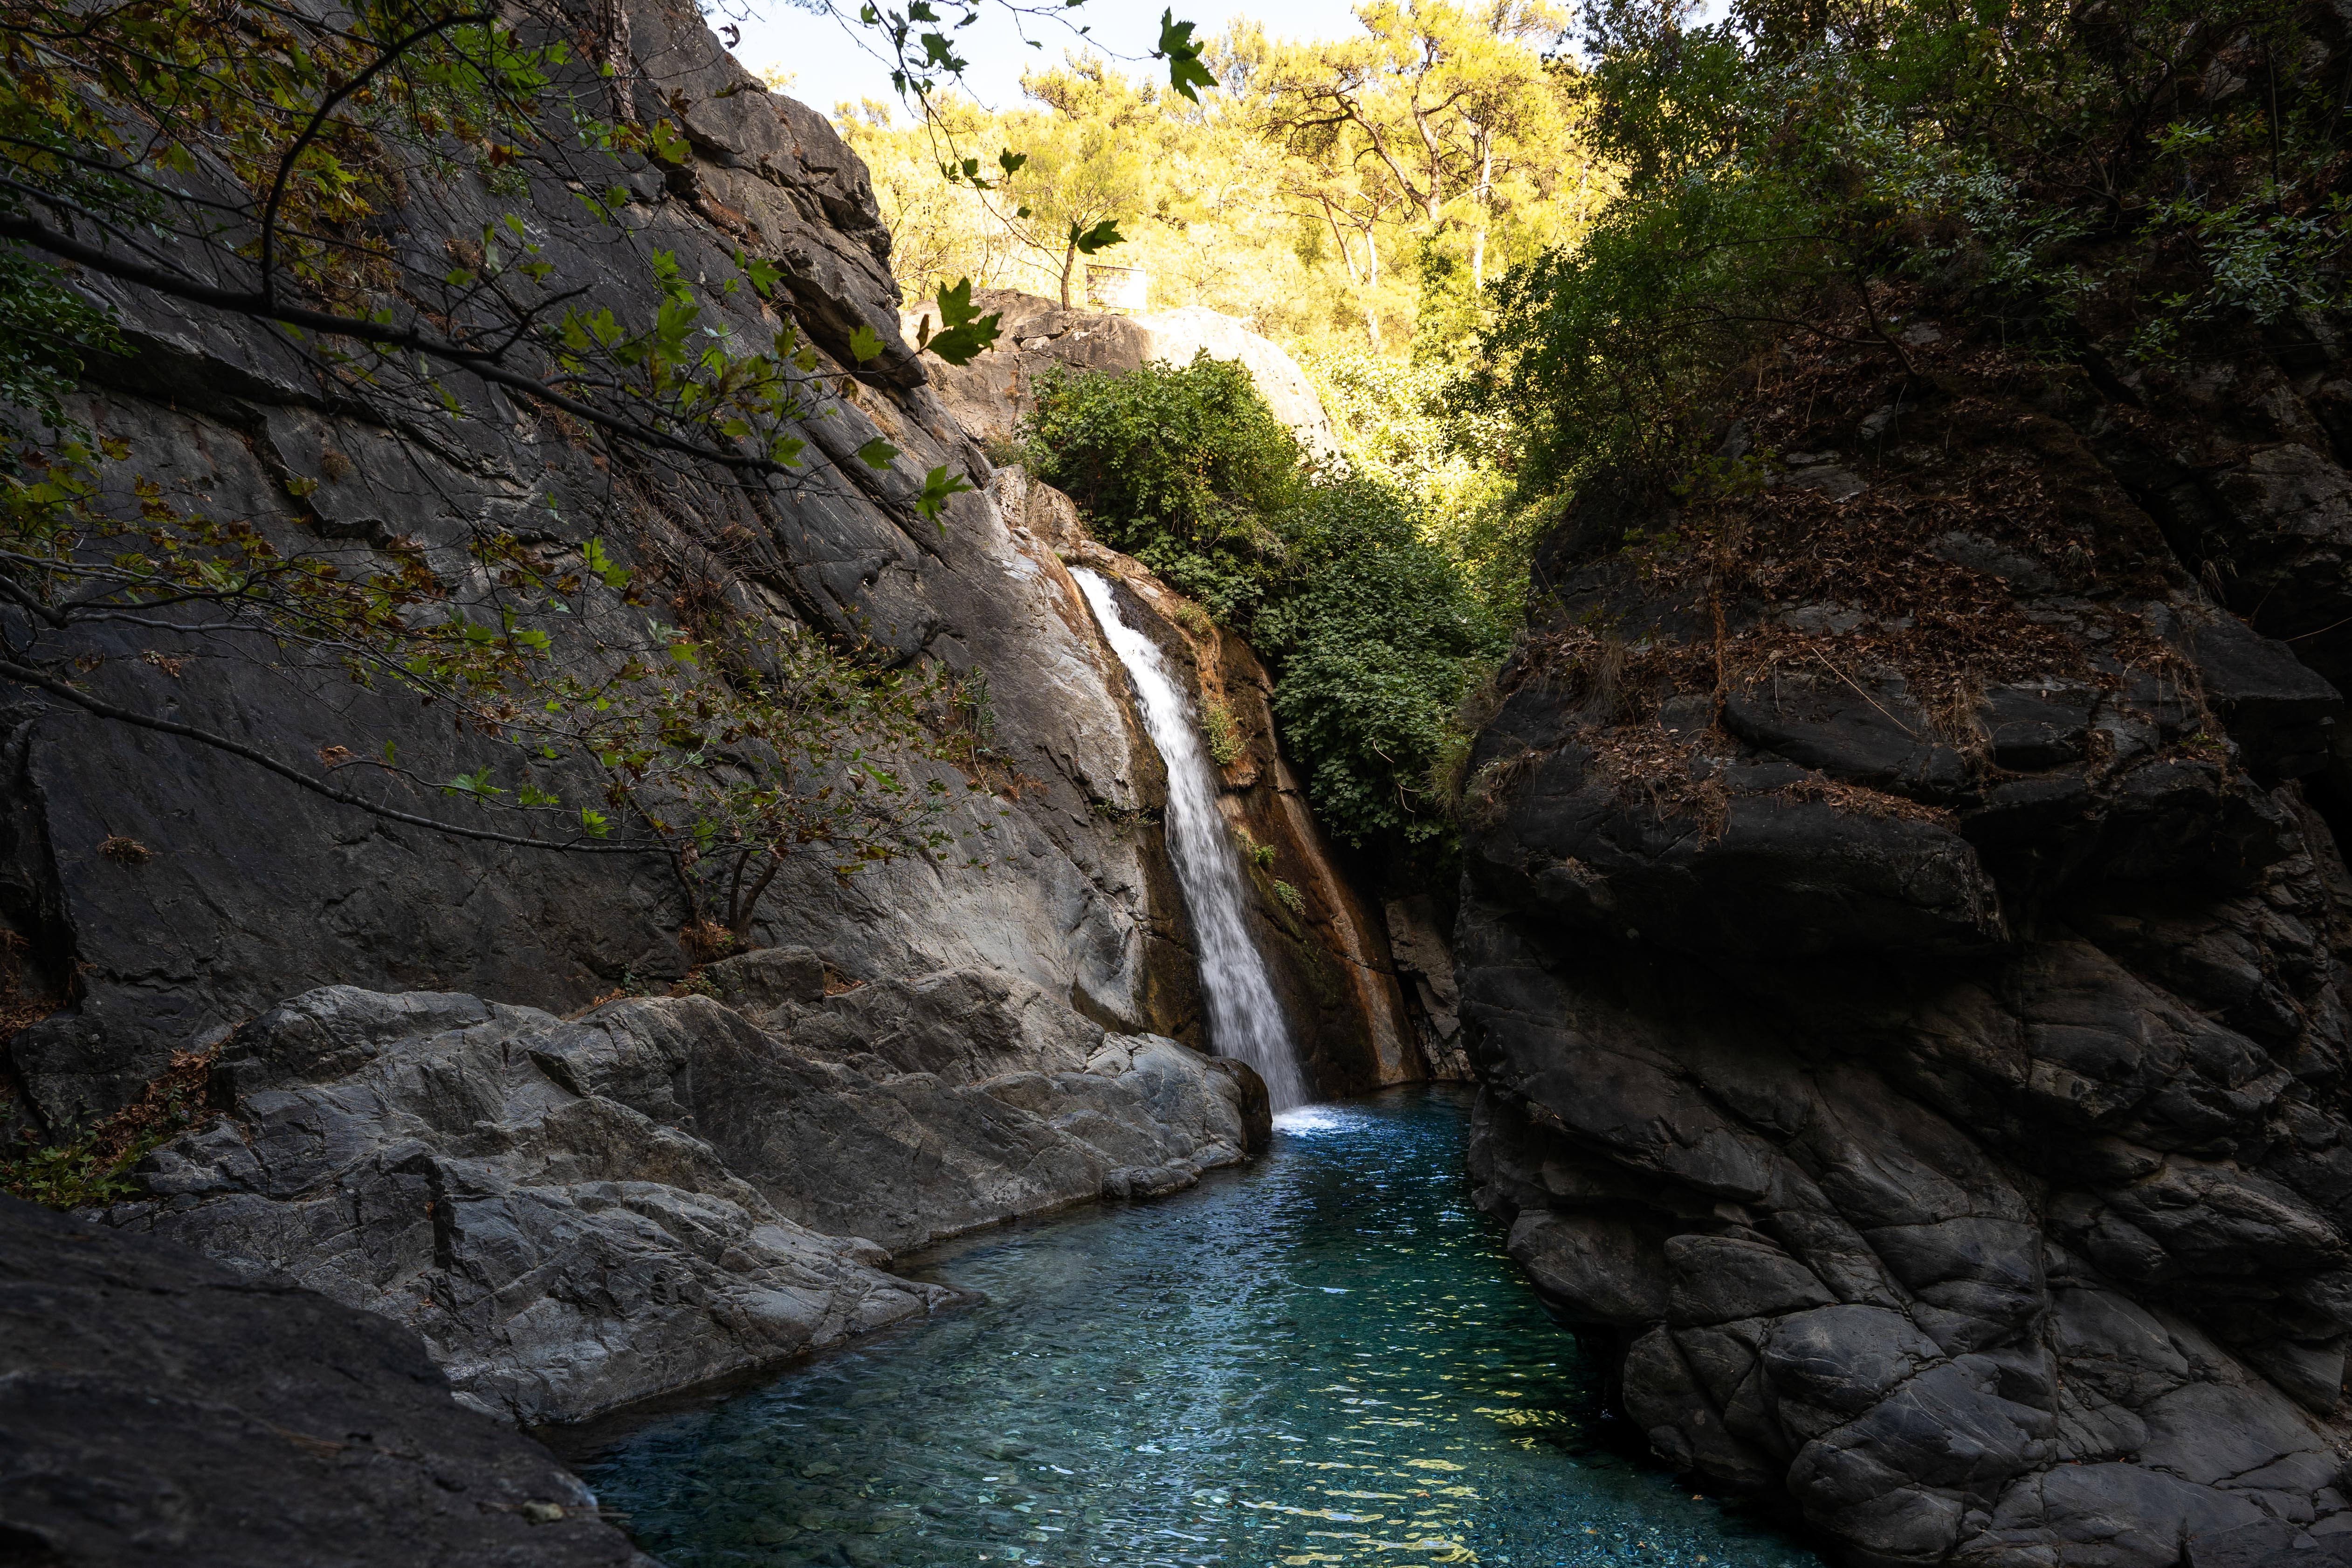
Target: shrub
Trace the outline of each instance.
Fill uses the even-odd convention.
[[[1310,798],[1327,829],[1354,844],[1385,838],[1413,846],[1450,831],[1450,808],[1430,783],[1448,747],[1450,723],[1475,673],[1502,653],[1507,638],[1453,560],[1421,537],[1414,515],[1396,489],[1367,479],[1317,486],[1284,522],[1291,557],[1282,594],[1259,613],[1249,630],[1255,645],[1278,670],[1273,706],[1283,732],[1307,772]]]
[[[140,1100],[96,1124],[79,1137],[65,1142],[24,1148],[13,1158],[0,1160],[0,1192],[51,1208],[68,1209],[134,1196],[138,1190],[126,1174],[140,1159],[193,1123],[200,1114],[215,1051],[174,1054],[168,1072],[147,1087]]]
[[[2062,359],[2159,360],[2200,324],[2274,329],[2296,313],[2344,310],[2352,202],[2342,190],[2347,140],[2339,23],[2292,0],[2145,0],[2086,6],[2045,0],[1967,6],[1864,0],[1793,6],[1781,0],[1738,0],[1726,21],[1695,29],[1659,0],[1609,0],[1587,12],[1597,151],[1627,171],[1623,186],[1578,247],[1553,250],[1508,274],[1476,369],[1448,395],[1455,412],[1515,422],[1521,496],[1547,495],[1604,466],[1685,467],[1727,377],[1773,343],[1864,349],[1908,365],[1871,291],[1892,282],[1931,291],[1988,334]]]
[[[1297,443],[1269,410],[1243,365],[1211,359],[1204,349],[1186,367],[1158,361],[1120,377],[1051,369],[1039,377],[1030,434],[1043,475],[1108,527],[1106,537],[1115,544],[1174,542],[1207,549],[1233,536],[1247,538],[1262,519],[1279,512],[1294,500],[1301,483]]]
[[[1202,708],[1202,728],[1209,753],[1215,765],[1221,768],[1230,767],[1241,753],[1241,742],[1235,721],[1228,706],[1221,700],[1212,698],[1205,700]]]
[[[1444,841],[1451,832],[1451,807],[1431,780],[1453,749],[1448,727],[1474,675],[1502,654],[1508,636],[1463,563],[1429,538],[1423,515],[1399,486],[1369,473],[1337,479],[1312,471],[1240,367],[1199,357],[1188,367],[1149,366],[1130,376],[1048,375],[1029,430],[1038,473],[1071,492],[1100,535],[1135,555],[1251,640],[1276,677],[1274,709],[1286,747],[1307,770],[1309,799],[1325,828],[1349,843],[1406,849]],[[1230,762],[1217,726],[1232,720],[1207,704],[1202,720],[1213,756]]]

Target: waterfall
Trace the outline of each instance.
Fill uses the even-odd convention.
[[[1246,1062],[1264,1079],[1276,1111],[1303,1103],[1309,1098],[1265,963],[1246,925],[1244,883],[1236,845],[1217,803],[1218,787],[1202,742],[1190,700],[1170,673],[1156,643],[1122,621],[1108,582],[1088,568],[1071,569],[1106,637],[1133,681],[1140,700],[1144,722],[1164,762],[1168,777],[1166,837],[1198,944],[1202,987],[1213,1048]]]

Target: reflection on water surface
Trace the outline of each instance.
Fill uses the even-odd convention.
[[[583,1469],[608,1506],[627,1513],[641,1542],[677,1568],[728,1565],[1024,1563],[1066,1568],[1211,1564],[1690,1564],[1818,1568],[1818,1558],[1769,1527],[1619,1456],[1575,1342],[1546,1318],[1502,1252],[1499,1228],[1472,1207],[1463,1169],[1468,1096],[1415,1089],[1286,1116],[1268,1160],[1155,1204],[1106,1205],[934,1249],[907,1271],[986,1292],[989,1304],[877,1336],[718,1405],[651,1422]]]

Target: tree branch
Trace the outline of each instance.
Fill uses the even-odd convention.
[[[0,677],[49,692],[96,717],[184,738],[258,765],[306,790],[379,817],[447,836],[537,849],[571,852],[643,854],[667,851],[664,845],[586,839],[558,841],[534,838],[439,821],[373,802],[314,778],[257,749],[214,732],[116,706],[79,691],[68,682],[12,660],[0,658]]]

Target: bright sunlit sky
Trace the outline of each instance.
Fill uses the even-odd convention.
[[[733,21],[742,29],[736,57],[755,73],[773,65],[795,75],[785,91],[830,115],[840,101],[870,98],[892,102],[886,43],[877,34],[778,0],[719,0],[709,14],[714,28]],[[1093,31],[1083,41],[1057,21],[1024,18],[1043,49],[1023,44],[1010,14],[991,5],[971,28],[949,29],[959,53],[971,61],[965,80],[982,103],[995,110],[1023,106],[1019,78],[1024,70],[1060,65],[1066,47],[1094,44],[1126,73],[1165,81],[1165,63],[1149,59],[1168,0],[1090,0],[1063,15]],[[1256,4],[1196,0],[1173,5],[1179,19],[1196,22],[1195,37],[1205,40],[1221,34],[1234,18],[1250,16],[1277,37],[1348,37],[1360,30],[1349,0],[1266,0]],[[935,8],[950,19],[961,13],[936,0]],[[854,16],[856,0],[843,0],[843,10]]]

